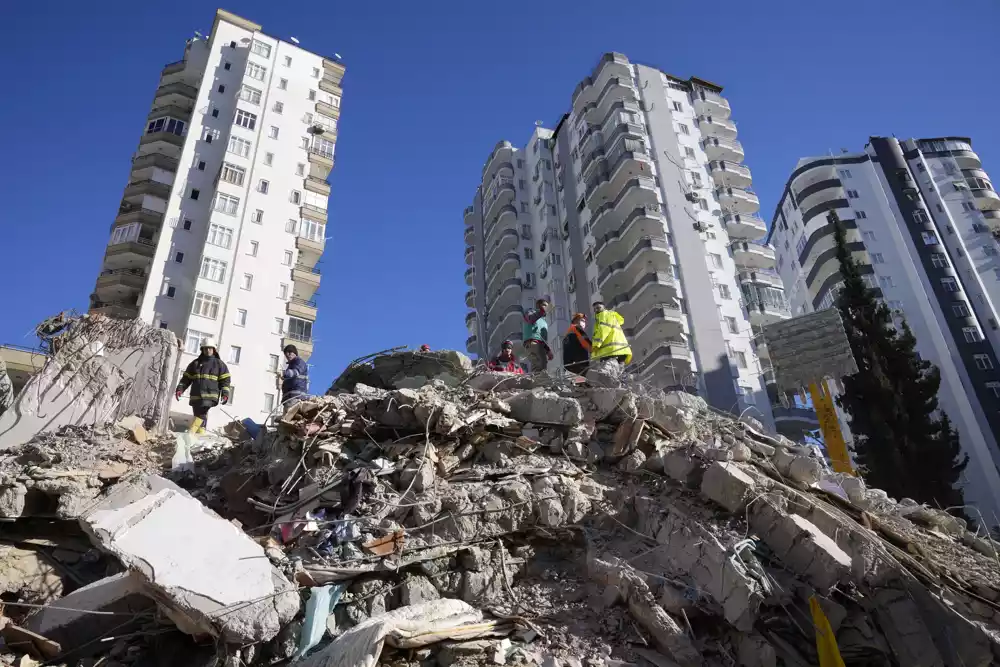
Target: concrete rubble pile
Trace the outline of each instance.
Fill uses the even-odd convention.
[[[814,606],[829,623],[845,665],[981,666],[1000,663],[1000,560],[995,543],[958,517],[869,489],[858,479],[832,473],[814,451],[710,409],[693,395],[479,372],[458,352],[391,352],[351,366],[326,393],[293,406],[272,424],[235,423],[195,455],[194,469],[170,470],[169,434],[136,436],[135,422],[42,434],[0,458],[5,526],[0,532],[3,600],[8,664],[125,665],[301,665],[305,667],[536,665],[541,667],[808,666],[819,664]],[[75,488],[53,495],[39,483],[72,480]],[[98,474],[110,463],[119,463],[112,478]]]

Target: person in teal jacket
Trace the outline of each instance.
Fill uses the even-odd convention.
[[[547,342],[548,332],[548,325],[545,318],[551,305],[544,299],[539,299],[536,303],[536,307],[525,313],[523,317],[522,334],[523,345],[525,350],[525,357],[530,365],[530,373],[546,371],[548,361],[552,359],[553,355]]]

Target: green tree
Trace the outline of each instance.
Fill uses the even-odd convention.
[[[946,414],[938,410],[939,371],[934,365],[920,358],[915,349],[916,340],[905,322],[897,330],[889,309],[864,282],[860,269],[847,246],[846,231],[834,212],[827,217],[834,228],[837,253],[843,285],[836,301],[859,369],[856,374],[842,378],[845,390],[837,402],[848,414],[854,441],[855,459],[867,484],[884,490],[896,499],[906,497],[940,508],[964,505],[962,490],[956,485],[969,459],[961,453],[958,436]]]

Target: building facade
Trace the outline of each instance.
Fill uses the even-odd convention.
[[[1000,229],[1000,199],[968,138],[900,139],[873,136],[863,152],[800,160],[788,180],[773,217],[768,240],[776,249],[778,270],[795,315],[832,307],[842,283],[828,211],[836,211],[846,230],[849,247],[869,287],[876,289],[897,318],[904,319],[915,335],[918,354],[940,368],[939,405],[953,421],[971,461],[965,472],[966,498],[980,506],[1000,511],[1000,450],[996,439],[1000,429],[1000,314],[1000,251],[994,231]]]
[[[466,259],[468,351],[483,357],[495,354],[502,339],[521,340],[520,314],[538,298],[549,298],[555,305],[555,323],[549,339],[558,361],[561,339],[573,311],[591,313],[593,301],[600,300],[623,315],[639,377],[656,386],[696,391],[721,410],[750,413],[770,427],[775,423],[766,384],[769,369],[765,348],[757,344],[759,328],[769,321],[789,317],[782,284],[774,270],[774,249],[759,241],[766,233],[740,141],[721,87],[698,78],[680,79],[651,67],[634,64],[621,54],[609,52],[572,93],[570,109],[552,131],[536,129],[525,150],[501,141],[489,156],[472,205],[465,210]]]
[[[339,63],[263,33],[259,25],[219,9],[209,38],[189,38],[182,60],[164,67],[133,160],[128,180],[91,299],[90,311],[117,317],[135,317],[175,332],[183,342],[186,361],[197,355],[201,338],[213,337],[232,373],[233,403],[242,415],[264,415],[278,405],[280,392],[276,374],[284,362],[280,349],[291,342],[307,360],[313,348],[312,329],[318,313],[314,297],[320,283],[319,261],[325,246],[330,172],[333,166],[344,67]]]

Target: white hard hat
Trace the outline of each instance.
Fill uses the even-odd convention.
[[[216,343],[212,337],[206,337],[201,340],[200,349],[209,348],[217,349]]]

